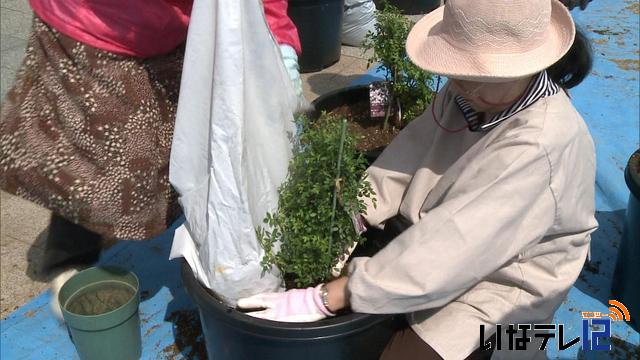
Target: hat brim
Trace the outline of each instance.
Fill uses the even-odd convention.
[[[473,81],[498,82],[525,77],[540,72],[557,62],[569,49],[574,41],[575,33],[575,26],[568,9],[558,1],[552,0],[550,24],[544,37],[545,41],[538,47],[524,52],[501,54],[491,54],[480,51],[471,51],[455,47],[441,36],[444,10],[443,6],[426,15],[414,25],[408,36],[406,44],[406,51],[412,62],[426,71],[456,79]]]

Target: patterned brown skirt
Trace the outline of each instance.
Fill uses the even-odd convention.
[[[0,118],[0,188],[46,207],[59,215],[107,238],[128,239],[146,239],[162,233],[179,214],[177,198],[168,181],[169,159],[184,51],[180,48],[168,55],[144,60],[120,56],[85,45],[61,34],[35,18],[25,57],[14,84],[3,103]]]

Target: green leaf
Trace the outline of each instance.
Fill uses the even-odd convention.
[[[297,286],[312,286],[327,279],[340,250],[347,247],[358,238],[351,221],[351,213],[358,212],[364,207],[362,197],[371,197],[370,185],[366,180],[366,159],[355,150],[356,138],[351,134],[346,133],[343,146],[340,175],[341,181],[340,202],[335,212],[334,225],[330,227],[333,210],[333,197],[340,144],[342,119],[322,113],[318,120],[312,122],[305,118],[298,119],[304,128],[300,137],[300,146],[294,147],[294,156],[290,162],[288,175],[279,190],[280,197],[277,212],[266,215],[266,221],[273,229],[270,233],[261,229],[257,233],[260,243],[265,249],[265,255],[261,262],[264,269],[277,265],[283,273],[293,277],[292,282]],[[276,243],[280,243],[280,251],[275,255],[272,250]],[[329,253],[329,243],[331,243],[331,253]]]

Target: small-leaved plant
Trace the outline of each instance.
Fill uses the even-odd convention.
[[[289,165],[287,177],[279,189],[278,209],[273,213],[268,213],[264,221],[265,225],[256,230],[258,239],[265,250],[265,255],[261,262],[266,272],[275,264],[283,274],[287,287],[309,287],[331,278],[331,270],[338,258],[343,256],[352,243],[364,241],[355,230],[352,220],[353,214],[362,214],[366,212],[365,198],[371,198],[375,206],[375,195],[370,184],[366,179],[366,161],[362,154],[356,151],[356,139],[346,131],[346,120],[330,115],[322,114],[319,120],[313,121],[303,117],[299,120],[303,129]]]
[[[409,33],[414,23],[408,18],[403,15],[399,9],[383,1],[383,9],[376,12],[376,19],[375,32],[368,33],[362,46],[366,50],[373,49],[372,57],[368,59],[368,65],[375,63],[380,63],[385,71],[385,79],[391,83],[391,94],[390,109],[398,98],[401,109],[401,126],[424,112],[428,104],[433,100],[433,76],[412,63],[406,54],[405,43]],[[385,118],[384,129],[388,128],[389,109]]]

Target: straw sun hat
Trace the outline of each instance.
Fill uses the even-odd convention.
[[[430,72],[462,80],[497,82],[523,77],[542,71],[557,61],[569,50],[575,35],[575,26],[569,12],[559,0],[448,0],[445,5],[424,16],[412,29],[407,39],[406,48],[409,58],[418,66]]]

